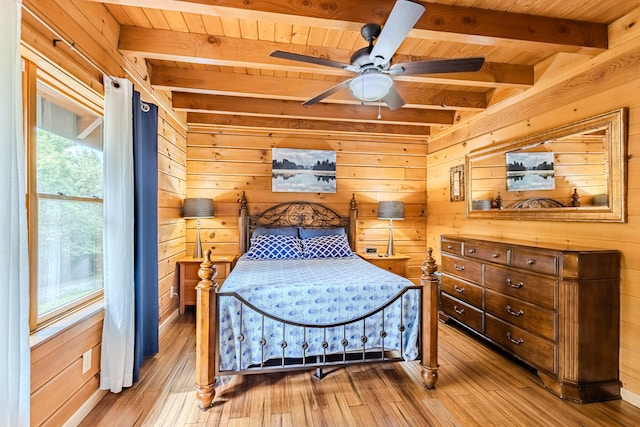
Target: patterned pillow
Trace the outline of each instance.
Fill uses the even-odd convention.
[[[333,258],[350,257],[354,255],[354,253],[350,248],[346,235],[329,235],[325,236],[320,236],[302,240],[302,245],[304,254],[304,258]]]
[[[251,238],[251,246],[245,257],[252,259],[284,259],[301,258],[303,254],[300,241],[297,237],[284,235],[262,235]]]

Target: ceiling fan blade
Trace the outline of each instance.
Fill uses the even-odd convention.
[[[349,64],[342,63],[340,62],[327,59],[304,55],[282,51],[277,50],[270,53],[270,56],[277,58],[291,60],[325,66],[342,69],[351,70],[353,67]]]
[[[331,95],[348,86],[352,79],[350,78],[338,84],[323,92],[315,97],[304,102],[302,105],[312,105],[317,103]]]
[[[438,60],[420,61],[414,62],[395,64],[388,70],[389,74],[394,75],[405,75],[428,74],[446,73],[467,72],[473,72],[481,69],[485,61],[483,57],[471,57],[469,58],[450,59]]]
[[[370,54],[370,59],[374,65],[378,66],[388,64],[398,48],[413,27],[425,11],[425,7],[420,4],[405,0],[398,0],[394,6]]]
[[[392,86],[387,95],[382,99],[387,105],[390,110],[395,110],[401,108],[405,103],[404,99],[400,95],[395,88],[395,86]]]

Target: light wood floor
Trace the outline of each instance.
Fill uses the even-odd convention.
[[[87,426],[283,426],[491,426],[640,426],[640,409],[621,400],[583,405],[562,401],[544,389],[535,375],[451,326],[440,325],[440,362],[439,381],[435,390],[429,391],[422,388],[418,363],[399,363],[358,366],[336,369],[321,381],[313,378],[310,372],[237,377],[217,391],[214,407],[203,413],[196,408],[194,388],[195,348],[193,313],[188,311],[161,336],[161,353],[146,362],[141,373],[141,381],[118,395],[109,393],[80,425]]]

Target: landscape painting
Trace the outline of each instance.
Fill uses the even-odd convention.
[[[551,152],[518,152],[514,153],[506,153],[507,173],[507,191],[550,190],[555,189],[554,168],[554,154]]]
[[[331,150],[309,150],[278,148],[272,148],[272,192],[301,192],[336,193],[336,152]]]

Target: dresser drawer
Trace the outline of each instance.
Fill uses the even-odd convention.
[[[452,277],[445,273],[441,277],[441,290],[453,296],[478,308],[482,308],[483,304],[483,288],[475,284]]]
[[[441,310],[450,317],[481,333],[483,332],[483,315],[481,311],[463,302],[452,297],[445,293],[441,293]]]
[[[484,283],[486,288],[495,290],[504,294],[540,305],[549,309],[556,309],[556,278],[547,277],[511,270],[503,267],[491,265],[486,265],[485,270]]]
[[[485,332],[486,336],[528,363],[550,373],[556,373],[556,354],[557,348],[553,343],[537,336],[506,322],[487,314],[485,317]]]
[[[482,283],[482,264],[476,261],[464,258],[459,258],[447,256],[446,254],[442,254],[442,272],[468,280],[478,284]]]
[[[465,257],[468,257],[500,264],[504,265],[508,265],[508,254],[509,250],[503,247],[476,244],[472,243],[464,242],[463,248]]]
[[[460,256],[462,255],[462,243],[459,241],[453,241],[445,239],[441,240],[441,252],[451,253],[452,254]]]
[[[559,260],[557,255],[526,251],[515,249],[513,249],[511,255],[511,265],[512,267],[534,272],[556,276],[558,275],[558,264]]]
[[[552,341],[556,340],[555,313],[552,311],[514,298],[508,297],[490,290],[486,290],[485,311],[512,324],[544,337]]]

